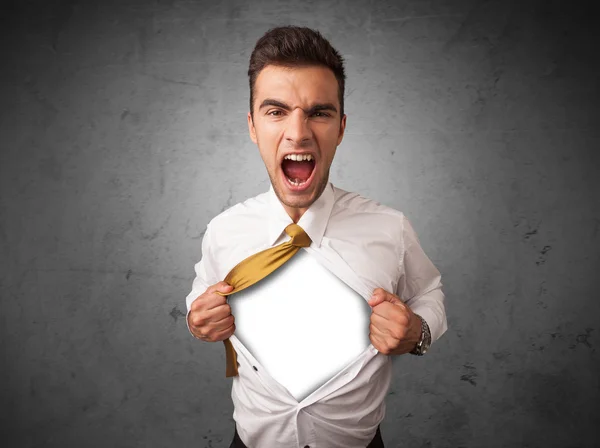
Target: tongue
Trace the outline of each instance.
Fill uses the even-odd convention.
[[[314,166],[313,162],[307,161],[293,161],[286,158],[281,165],[285,175],[289,178],[293,180],[302,182],[307,180],[310,176],[312,172]]]

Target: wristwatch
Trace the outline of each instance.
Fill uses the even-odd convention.
[[[422,356],[426,353],[430,346],[431,342],[431,334],[428,325],[424,319],[417,314],[416,315],[421,321],[421,336],[419,341],[414,348],[410,353],[418,356]]]

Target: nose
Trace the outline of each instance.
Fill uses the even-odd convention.
[[[286,124],[285,138],[289,142],[299,146],[304,144],[304,145],[312,140],[312,132],[308,118],[303,110],[298,108],[291,112]]]

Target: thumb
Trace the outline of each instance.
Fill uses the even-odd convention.
[[[368,303],[372,308],[386,301],[395,304],[402,303],[397,297],[381,288],[376,288],[373,293],[371,297],[368,301]]]
[[[225,296],[233,290],[233,286],[228,284],[224,282],[220,282],[217,286],[214,292],[220,295]]]

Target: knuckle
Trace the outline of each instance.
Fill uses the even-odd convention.
[[[199,338],[204,340],[206,337],[206,335],[201,331],[194,331],[193,334]]]
[[[190,309],[193,311],[199,310],[201,307],[203,303],[203,299],[204,299],[203,295],[199,295],[192,303]]]
[[[382,345],[383,345],[384,352],[385,354],[389,354],[391,349],[390,345],[388,341],[384,340]]]
[[[217,299],[217,303],[221,304],[226,303],[227,299],[228,298],[219,291],[214,291],[212,297],[216,299]]]
[[[205,325],[207,321],[207,317],[205,312],[196,312],[192,318],[192,320],[196,326],[201,326]]]
[[[403,338],[405,333],[403,327],[398,327],[392,330],[392,334],[393,338],[398,340]]]
[[[379,349],[377,350],[384,354],[388,354],[388,346],[385,340],[378,340],[378,346],[375,348]]]
[[[408,334],[408,328],[407,326],[403,326],[401,330],[401,338],[404,339]]]

